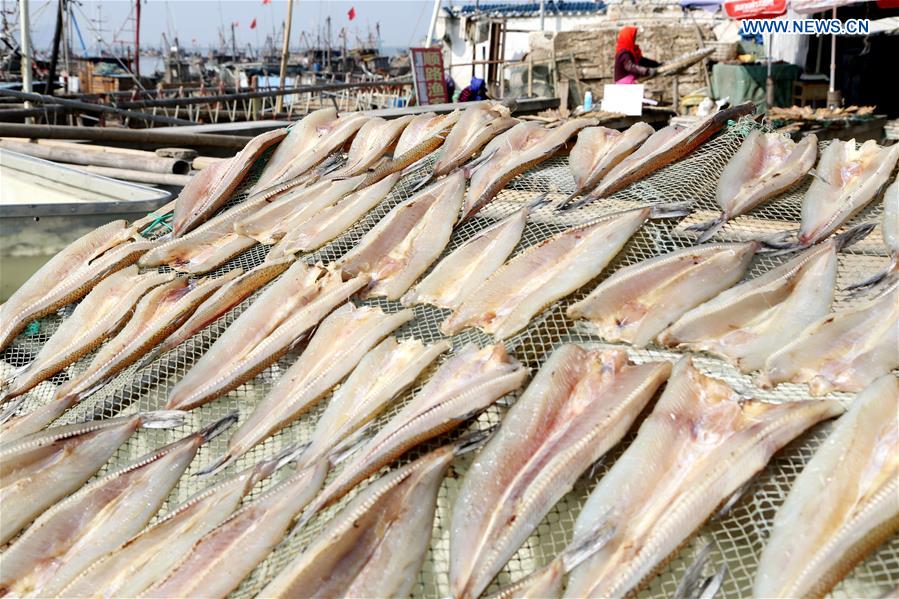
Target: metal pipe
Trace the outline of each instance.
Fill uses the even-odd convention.
[[[135,27],[135,36],[134,40],[135,46],[135,50],[133,66],[133,72],[135,80],[139,83],[140,75],[140,36],[141,14],[141,0],[136,0]]]
[[[289,43],[291,30],[293,7],[293,0],[288,0],[287,9],[287,16],[285,25],[284,36],[280,66],[278,90],[282,92],[285,88],[285,82],[287,65],[289,53]],[[280,113],[282,109],[283,101],[283,95],[278,95],[276,99],[275,112]]]
[[[545,0],[540,0],[539,9],[539,27],[540,31],[545,31]]]
[[[252,137],[241,136],[178,132],[177,128],[137,129],[126,129],[48,125],[34,125],[14,123],[0,123],[0,137],[60,139],[119,142],[164,147],[176,146],[201,147],[212,147],[242,149]]]
[[[0,140],[0,147],[46,160],[74,164],[122,168],[157,173],[187,175],[190,171],[190,164],[184,160],[154,156],[140,156],[103,152],[93,152],[63,147],[42,145],[12,141]]]
[[[31,52],[30,27],[29,0],[20,0],[19,4],[20,20],[20,41],[22,49],[21,60],[22,87],[23,91],[29,93],[33,91],[32,82],[32,73]],[[26,101],[25,108],[27,109],[32,107],[30,103]],[[27,122],[32,122],[32,118],[28,117]]]
[[[78,169],[97,174],[117,179],[129,181],[160,185],[185,186],[192,179],[191,175],[168,174],[126,169],[97,166],[76,166]]]
[[[54,95],[54,85],[56,77],[56,73],[58,60],[60,39],[61,39],[63,26],[63,13],[65,0],[58,0],[57,12],[50,60],[45,89],[45,93],[50,96]]]
[[[32,93],[27,93],[4,89],[0,89],[0,96],[8,96],[39,103],[57,104],[74,108],[87,112],[107,113],[171,125],[192,125],[197,124],[192,121],[161,116],[140,112],[135,112],[110,106],[79,101]]]
[[[434,6],[428,30],[427,38],[426,38],[424,46],[426,47],[430,47],[436,30],[436,25],[438,17],[441,4],[441,0],[434,0]]]

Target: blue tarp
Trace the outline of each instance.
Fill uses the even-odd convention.
[[[723,3],[719,0],[680,0],[679,4],[682,8],[691,9],[702,9],[708,12],[717,12]]]
[[[529,2],[527,3],[482,3],[478,6],[473,3],[452,8],[457,14],[470,15],[477,12],[501,15],[514,15],[519,16],[540,14],[540,2]],[[583,13],[600,12],[604,10],[606,6],[605,2],[553,0],[545,0],[545,11],[547,15],[574,13]]]

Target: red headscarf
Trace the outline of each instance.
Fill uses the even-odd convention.
[[[639,61],[642,56],[641,48],[635,43],[637,32],[637,27],[631,26],[625,26],[619,31],[616,49],[616,56],[623,51],[627,51],[633,54],[635,60]]]

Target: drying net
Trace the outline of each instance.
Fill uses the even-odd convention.
[[[686,201],[694,202],[694,213],[687,218],[647,221],[599,277],[574,294],[548,307],[523,331],[505,342],[510,353],[534,373],[554,349],[567,342],[602,347],[602,341],[564,315],[568,305],[582,298],[605,277],[619,268],[693,244],[696,236],[686,227],[711,218],[719,212],[713,196],[720,173],[754,123],[744,119],[676,164],[667,167],[607,199],[567,213],[556,212],[551,205],[538,208],[531,215],[517,252],[573,225],[588,222],[623,209],[644,205]],[[644,597],[670,597],[699,549],[710,542],[713,565],[727,563],[728,570],[720,597],[749,597],[758,561],[773,518],[795,479],[833,425],[829,422],[812,429],[777,454],[728,513],[706,523],[641,592]],[[260,292],[256,293],[192,338],[143,368],[129,367],[92,396],[62,416],[57,425],[162,407],[171,388]],[[524,576],[552,560],[570,541],[574,522],[589,492],[635,436],[633,432],[582,478],[550,512],[489,587],[490,593]],[[140,430],[133,435],[97,476],[130,462],[150,450],[236,410],[244,422],[286,368],[297,359],[298,349],[227,395],[191,412],[187,424],[175,430]],[[551,199],[564,199],[574,188],[566,157],[554,158],[516,178],[487,208],[455,231],[444,256],[487,227],[546,192]],[[312,410],[213,477],[192,476],[224,452],[229,434],[222,435],[202,447],[157,518],[196,492],[288,446],[307,441],[327,401],[327,397]],[[449,514],[462,477],[472,457],[458,457],[440,490],[431,544],[413,594],[422,598],[448,596]],[[714,240],[729,241],[764,237],[798,227],[801,199],[809,183],[806,176],[804,182],[721,229]],[[860,563],[833,592],[834,597],[879,597],[899,583],[899,538],[893,538]],[[352,493],[276,548],[243,582],[234,596],[252,597],[312,540],[323,524],[351,497]],[[411,196],[413,187],[429,172],[427,167],[404,177],[388,197],[350,230],[304,260],[330,263],[344,254],[395,205]],[[862,280],[886,266],[888,260],[879,227],[863,241],[842,251],[839,258],[838,288]],[[755,388],[750,378],[718,359],[698,354],[694,362],[705,372],[723,379],[744,395],[772,401],[808,399],[804,385],[784,384],[768,392]],[[71,306],[26,331],[2,356],[4,368],[19,367],[30,359],[71,311]],[[438,327],[449,312],[429,306],[415,306],[415,318],[393,333],[400,339],[414,337],[428,344],[443,338]],[[475,420],[406,454],[393,468],[463,434],[498,424],[512,397],[483,411]],[[92,358],[91,354],[33,391],[20,410],[27,411],[49,399],[55,385],[83,370]],[[240,266],[244,271],[261,263],[268,249],[258,244],[212,273],[213,277]],[[651,346],[643,350],[628,349],[634,362],[678,358],[678,353]],[[378,428],[405,404],[434,370],[435,364],[377,420]],[[451,339],[455,350],[470,342],[481,346],[493,342],[490,336],[469,328]],[[754,277],[787,260],[789,256],[757,255],[747,276]],[[880,220],[882,201],[876,201],[848,224]],[[244,501],[251,501],[288,473],[282,473],[260,483]],[[228,205],[241,201],[261,170],[259,164]],[[838,290],[834,308],[841,309],[862,300]],[[381,306],[387,313],[403,309],[397,301],[373,300],[356,303]],[[848,405],[850,395],[831,395]]]

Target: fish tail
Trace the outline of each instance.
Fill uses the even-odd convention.
[[[436,173],[432,171],[428,176],[424,178],[411,189],[409,193],[416,193],[421,189],[425,187],[430,183],[436,178]]]
[[[230,464],[234,457],[231,452],[227,452],[213,462],[200,470],[194,475],[198,476],[205,476],[218,473]]]
[[[696,243],[703,243],[710,238],[726,223],[727,219],[724,213],[721,213],[718,217],[688,226],[684,229],[687,231],[701,233],[700,237],[697,239]]]
[[[19,408],[25,400],[26,396],[24,395],[20,395],[12,400],[4,409],[0,414],[0,424],[6,423],[8,421],[15,415]]]
[[[501,425],[497,424],[487,429],[476,431],[460,438],[456,443],[453,449],[456,456],[463,455],[475,451],[487,443],[495,434],[499,429]]]
[[[213,439],[225,431],[225,430],[238,421],[238,411],[234,411],[211,423],[198,431],[195,434],[202,437],[205,443],[206,442]]]
[[[706,577],[703,573],[710,561],[711,544],[706,544],[699,552],[695,560],[687,569],[674,594],[675,599],[711,599],[719,590],[727,571],[727,565],[723,563],[713,576]]]
[[[560,556],[565,574],[570,572],[586,560],[603,548],[615,534],[616,529],[607,519],[603,518],[595,528],[580,539],[573,542],[564,551]]]
[[[156,411],[146,412],[141,414],[141,418],[140,427],[150,429],[159,429],[172,428],[183,424],[188,413],[178,410],[158,410]]]
[[[779,250],[771,255],[778,255],[796,250],[803,246],[797,241],[791,239],[797,230],[786,230],[767,237],[762,238],[758,240],[762,245],[763,251],[770,252],[774,250]]]
[[[490,160],[499,150],[495,149],[488,154],[483,154],[473,159],[459,168],[462,170],[466,179],[470,179],[476,171]]]
[[[890,267],[880,271],[868,278],[859,282],[847,286],[844,290],[849,291],[859,291],[876,286],[886,278],[894,268]],[[0,394],[0,402],[3,402],[3,396]]]
[[[560,204],[556,210],[565,211],[574,210],[601,198],[600,196],[595,194],[595,191],[588,194],[575,201],[573,197]]]
[[[692,202],[687,201],[681,202],[674,202],[662,204],[649,205],[650,211],[649,219],[655,219],[676,218],[689,215],[692,211]]]
[[[526,207],[529,213],[540,208],[544,206],[552,203],[552,200],[548,198],[550,192],[543,192],[532,199],[530,203]]]
[[[875,227],[875,223],[864,223],[853,227],[835,237],[838,252],[839,251],[854,244],[865,238]]]
[[[174,348],[169,347],[167,348],[167,343],[164,343],[144,356],[137,364],[135,371],[136,372],[148,366],[158,358],[163,353]]]

